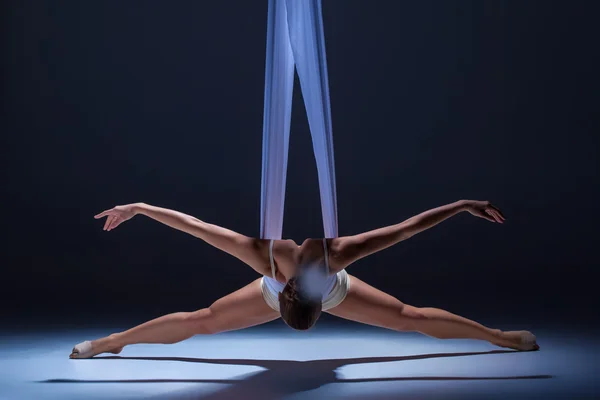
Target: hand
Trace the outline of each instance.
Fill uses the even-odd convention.
[[[93,218],[98,219],[108,216],[107,217],[103,230],[108,231],[112,230],[118,226],[122,223],[130,219],[136,215],[135,207],[134,203],[129,205],[117,206],[111,209],[102,212]]]
[[[488,201],[466,201],[465,206],[466,210],[471,214],[478,217],[483,218],[491,222],[495,222],[502,223],[506,220],[502,213],[497,207],[493,205]]]

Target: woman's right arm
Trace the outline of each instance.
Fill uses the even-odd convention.
[[[225,228],[212,224],[207,223],[189,215],[173,210],[152,206],[142,202],[114,207],[95,216],[96,219],[107,217],[104,227],[105,231],[110,231],[136,215],[143,215],[162,223],[168,226],[199,238],[211,245],[239,259],[250,266],[262,275],[268,274],[270,270],[268,259],[268,241],[249,237]]]
[[[331,239],[330,247],[334,265],[332,269],[337,272],[358,260],[374,253],[378,252],[430,228],[461,212],[466,211],[475,216],[486,219],[491,222],[503,223],[505,219],[500,210],[487,201],[463,200],[432,209],[419,214],[400,223],[350,236]]]

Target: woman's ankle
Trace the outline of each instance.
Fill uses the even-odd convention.
[[[491,338],[490,343],[498,345],[500,343],[505,343],[507,339],[505,334],[502,330],[498,329],[490,329],[490,332],[492,336],[492,340]]]
[[[124,346],[122,335],[121,333],[114,333],[104,338],[103,343],[102,343],[104,348],[105,346],[106,351],[111,350],[115,348],[119,348]]]
[[[504,339],[505,337],[504,331],[503,331],[499,329],[491,329],[493,336],[499,339]]]

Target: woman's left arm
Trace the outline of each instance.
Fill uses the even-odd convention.
[[[360,259],[394,245],[436,225],[461,212],[466,211],[475,216],[486,219],[491,222],[503,223],[505,218],[499,209],[487,201],[462,200],[429,210],[408,219],[398,224],[385,227],[350,236],[335,238],[330,240],[332,270],[338,271]]]

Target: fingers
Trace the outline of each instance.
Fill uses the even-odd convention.
[[[502,223],[504,222],[502,220],[495,211],[490,211],[490,215],[494,218],[495,222]]]
[[[501,224],[502,223],[506,220],[505,219],[504,216],[498,211],[494,210],[494,213],[497,218]]]
[[[501,219],[503,221],[507,220],[506,219],[503,214],[499,208],[491,204],[490,205],[490,206],[496,213]]]
[[[120,218],[116,215],[109,215],[105,223],[103,230],[107,231],[111,231],[112,230],[121,224],[124,220]]]
[[[111,215],[110,214],[106,220],[105,224],[103,228],[104,231],[107,231],[109,227],[112,223],[116,217],[117,216]]]
[[[119,217],[119,212],[115,211],[115,208],[111,208],[113,209],[106,210],[101,213],[94,216],[95,219],[99,219],[103,217],[107,216],[103,229],[105,231],[109,231],[115,228],[121,224],[124,220]]]
[[[114,209],[110,209],[102,212],[101,213],[94,216],[95,219],[99,219],[105,216],[109,215],[109,213]]]
[[[119,217],[119,212],[115,211],[115,208],[111,208],[113,209],[106,210],[101,213],[94,216],[95,219],[99,219],[103,217],[107,216],[103,229],[105,231],[109,231],[115,228],[119,225],[125,220]]]
[[[497,222],[496,220],[486,213],[483,213],[481,214],[482,218],[483,218],[491,222]]]
[[[123,222],[123,220],[117,217],[114,217],[112,221],[107,230],[110,231],[115,228]]]
[[[504,220],[497,211],[491,208],[488,208],[484,210],[484,212],[486,216],[491,218],[492,222],[502,223],[505,221]]]
[[[502,214],[500,210],[496,207],[490,204],[486,210],[486,212],[490,214],[497,222],[502,223],[505,221],[505,217]]]
[[[499,218],[503,221],[502,222],[506,221],[506,219],[502,213],[502,211],[501,211],[496,208],[495,207],[494,212],[498,217]]]

